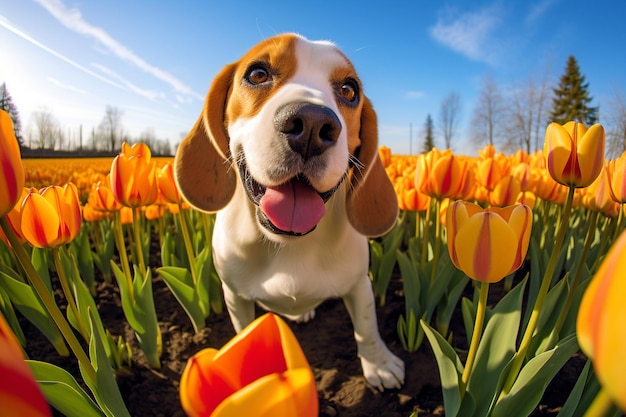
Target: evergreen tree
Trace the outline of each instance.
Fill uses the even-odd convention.
[[[571,121],[577,121],[587,125],[591,125],[595,123],[597,118],[597,108],[589,106],[592,100],[588,90],[589,84],[585,82],[585,77],[580,73],[580,69],[574,56],[569,56],[566,66],[565,72],[561,77],[558,87],[554,89],[553,108],[550,115],[552,121],[562,124]]]
[[[423,152],[425,153],[430,151],[434,147],[435,147],[433,130],[434,132],[433,120],[430,114],[428,114],[425,125],[424,130],[425,128],[425,136]]]
[[[21,148],[23,145],[23,139],[21,133],[21,123],[19,113],[15,104],[13,103],[12,98],[6,87],[6,83],[3,82],[0,88],[0,109],[6,111],[12,119],[15,135]]]

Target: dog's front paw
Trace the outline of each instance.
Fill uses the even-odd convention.
[[[379,390],[399,388],[404,384],[405,374],[404,362],[392,353],[384,346],[374,357],[373,361],[361,355],[361,362],[364,376],[368,383],[375,387]]]

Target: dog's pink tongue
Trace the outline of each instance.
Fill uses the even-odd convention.
[[[268,187],[259,204],[260,208],[274,225],[280,229],[285,231],[297,233],[305,233],[311,231],[317,224],[324,215],[326,210],[323,200],[313,188],[301,181],[293,180],[281,185],[277,187]]]

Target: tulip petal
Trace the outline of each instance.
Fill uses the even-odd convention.
[[[514,263],[517,246],[517,240],[515,234],[509,225],[498,214],[491,212],[483,212],[470,217],[464,226],[459,230],[454,243],[460,268],[472,279],[491,283],[499,281],[511,272],[511,267]]]
[[[285,372],[268,375],[253,382],[229,397],[217,407],[212,417],[250,416],[261,417],[290,416],[307,417],[318,417],[318,406],[314,382],[312,374],[308,369],[293,369]]]
[[[623,232],[609,252],[586,290],[580,305],[577,321],[577,335],[580,346],[584,353],[593,360],[594,369],[601,384],[623,411],[626,410],[626,362],[623,357],[624,341],[623,331],[626,318],[626,304],[623,300],[626,289],[626,282],[623,278],[626,273],[626,232]]]
[[[42,196],[36,193],[30,193],[23,202],[21,224],[22,233],[25,239],[34,246],[41,247],[56,246],[60,222],[58,214],[53,206]]]
[[[603,168],[604,158],[605,132],[603,126],[599,124],[595,124],[589,128],[579,141],[577,150],[579,163],[581,172],[581,181],[578,187],[585,187],[591,184],[599,175]]]

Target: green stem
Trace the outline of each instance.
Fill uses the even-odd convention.
[[[429,227],[431,215],[432,207],[432,200],[427,208],[427,210],[424,225],[422,247],[420,263],[420,267],[424,270],[428,257],[429,232],[430,227]]]
[[[435,225],[436,223],[435,235],[434,250],[433,261],[430,280],[431,284],[435,280],[440,253],[441,247],[441,221],[440,214],[441,200],[437,199],[435,205]]]
[[[96,382],[96,372],[94,368],[76,336],[73,332],[69,324],[58,307],[54,299],[32,264],[25,250],[14,234],[6,218],[3,215],[0,219],[0,225],[8,239],[18,260],[26,274],[28,281],[40,298],[46,309],[55,323],[90,380]]]
[[[590,406],[585,413],[583,417],[601,417],[611,415],[609,414],[614,408],[614,403],[605,389],[601,388]]]
[[[139,267],[142,272],[142,276],[144,275],[146,270],[146,266],[144,258],[143,247],[143,241],[140,229],[140,212],[138,207],[133,209],[133,231],[134,235],[135,245],[137,260]]]
[[[127,286],[130,298],[134,302],[134,291],[131,272],[130,269],[127,251],[125,243],[121,220],[121,215],[119,210],[114,213],[114,226],[116,246],[117,246],[120,259],[121,266],[127,281]]]
[[[619,235],[622,230],[623,226],[624,216],[624,204],[621,204],[619,208],[618,218],[617,220],[617,224],[612,237],[612,241],[615,241]]]
[[[562,212],[561,220],[557,234],[554,247],[547,265],[536,300],[531,313],[530,318],[519,347],[513,358],[513,361],[499,397],[498,401],[508,394],[518,376],[521,369],[538,323],[539,319],[556,267],[566,233],[569,227],[569,221],[575,189],[574,187],[570,187],[564,208]]]
[[[474,327],[468,354],[461,380],[460,389],[461,398],[463,398],[475,359],[482,334],[485,314],[489,289],[489,283],[485,282],[480,282],[480,292],[476,315]]]
[[[569,312],[574,297],[575,291],[580,281],[585,264],[586,264],[587,256],[591,247],[591,244],[595,238],[595,234],[598,216],[598,211],[591,211],[587,229],[587,233],[585,238],[583,250],[573,279],[564,305],[560,312],[553,330],[553,334],[557,339],[552,341],[554,344],[557,340],[562,327]]]
[[[191,273],[194,286],[197,284],[197,280],[195,264],[195,255],[193,247],[191,240],[186,217],[185,212],[182,207],[182,203],[178,202],[179,212],[179,219],[184,242],[188,258]]]
[[[82,320],[80,315],[66,275],[60,259],[59,248],[55,246],[52,250],[54,261],[60,283],[68,305],[74,316],[78,327],[78,330],[88,344],[89,342],[90,335]]]

